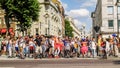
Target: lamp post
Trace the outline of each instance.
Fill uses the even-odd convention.
[[[49,35],[49,25],[48,18],[49,16],[47,12],[45,15],[47,25],[47,29],[45,29],[46,31],[46,35]]]
[[[98,33],[100,29],[100,27],[98,26],[94,26],[94,29],[96,33],[96,36],[95,37],[97,42],[97,37],[99,33]]]
[[[117,0],[116,2],[117,12],[116,10],[117,14],[117,30],[118,40],[119,38],[119,25],[120,25],[118,20],[119,20],[118,12],[118,8],[120,1],[120,0]]]

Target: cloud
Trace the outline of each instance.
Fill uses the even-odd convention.
[[[77,27],[82,25],[82,22],[78,21],[80,20],[74,19],[74,23]]]
[[[70,16],[75,18],[80,17],[85,17],[89,16],[90,13],[89,10],[85,9],[75,9],[68,11],[67,14],[70,15]]]
[[[80,6],[83,7],[92,7],[96,5],[97,0],[86,0],[86,2],[85,2]]]
[[[79,19],[74,19],[74,23],[76,26],[77,27],[80,29],[82,25],[87,25],[85,23],[78,20]]]

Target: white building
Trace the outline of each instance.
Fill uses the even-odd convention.
[[[73,29],[73,33],[74,37],[76,37],[80,38],[80,33],[81,33],[79,29],[75,26],[74,21],[75,20],[71,17],[67,16],[64,18],[67,19],[70,23],[70,25]]]
[[[118,0],[97,0],[97,3],[95,11],[92,13],[93,25],[93,33],[94,37],[96,34],[95,33],[94,26],[99,26],[100,27],[100,31],[99,29],[98,33],[101,33],[103,37],[108,37],[112,35],[114,33],[116,33],[116,35],[119,31],[118,25],[120,28],[120,6],[116,5],[117,1]]]
[[[85,31],[86,27],[85,25],[82,25],[80,29],[80,38],[86,38],[87,37],[86,30]]]
[[[39,17],[39,21],[34,23],[33,25],[32,23],[31,34],[31,35],[35,35],[37,33],[45,35],[50,35],[61,36],[62,34],[61,35],[62,29],[62,19],[60,15],[60,12],[57,5],[55,4],[50,0],[39,0],[41,9],[40,10]]]

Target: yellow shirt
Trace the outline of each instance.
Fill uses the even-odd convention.
[[[74,48],[78,48],[78,44],[76,43],[74,43]]]
[[[98,46],[101,46],[101,39],[98,39]]]

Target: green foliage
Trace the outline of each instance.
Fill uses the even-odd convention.
[[[65,20],[65,36],[73,37],[73,33],[71,32],[73,32],[73,28],[70,26],[70,22],[67,20]]]
[[[3,9],[5,9],[5,11],[9,18],[14,17],[12,16],[16,17],[17,21],[21,23],[20,24],[23,28],[24,26],[24,30],[30,27],[33,21],[37,21],[38,20],[40,8],[38,0],[0,0],[0,4]]]

